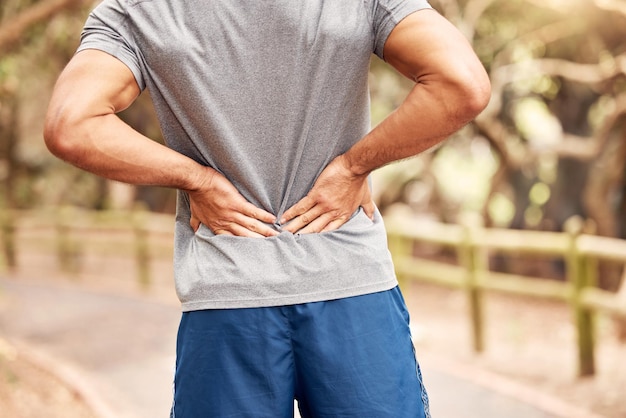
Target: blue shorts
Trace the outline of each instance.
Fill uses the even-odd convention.
[[[409,316],[399,288],[383,292],[331,301],[265,308],[191,311],[183,314],[178,335],[174,398],[171,414],[172,418],[292,418],[295,398],[302,417],[383,418],[429,418],[428,400],[414,352],[409,329]]]

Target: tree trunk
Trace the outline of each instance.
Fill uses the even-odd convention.
[[[16,205],[15,188],[14,187],[16,174],[19,163],[17,160],[16,151],[18,140],[18,99],[14,90],[0,85],[0,142],[3,146],[0,150],[0,161],[4,159],[5,172],[0,174],[0,178],[2,183],[2,194],[0,201],[6,208],[14,208]]]

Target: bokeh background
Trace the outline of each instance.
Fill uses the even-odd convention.
[[[626,417],[626,83],[626,0],[431,0],[431,4],[458,27],[471,42],[490,75],[493,93],[489,107],[473,122],[439,146],[415,158],[385,167],[374,174],[374,196],[390,227],[392,250],[402,268],[399,274],[413,318],[416,347],[425,361],[475,384],[539,406],[550,416]],[[71,370],[88,369],[65,351],[52,347],[53,336],[42,338],[36,329],[15,319],[49,317],[50,311],[31,313],[18,309],[38,303],[54,311],[55,303],[43,299],[32,303],[15,293],[18,286],[52,286],[133,298],[176,306],[171,279],[170,243],[175,195],[170,189],[129,186],[90,175],[53,158],[42,141],[42,121],[55,79],[74,53],[85,17],[97,2],[81,0],[2,0],[0,7],[0,213],[2,236],[0,266],[0,407],[17,416],[89,416],[89,409],[106,410],[85,391],[71,387],[76,375],[45,371],[48,364],[63,360]],[[377,58],[371,58],[372,123],[378,123],[402,101],[411,85]],[[155,141],[163,141],[150,102],[149,91],[119,116]],[[41,415],[41,405],[62,411]]]

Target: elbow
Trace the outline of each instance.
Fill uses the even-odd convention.
[[[57,121],[52,121],[48,114],[44,123],[43,137],[45,145],[52,154],[58,157],[63,153],[63,149],[67,147],[66,146],[63,140],[63,135],[62,130]]]
[[[77,139],[81,136],[78,132],[79,124],[71,121],[69,117],[60,113],[54,113],[49,111],[44,124],[43,137],[45,145],[52,154],[65,161],[72,162],[78,159],[81,152],[80,143]]]
[[[485,110],[489,103],[491,98],[491,85],[487,75],[485,74],[483,82],[476,88],[472,97],[471,109],[474,113],[473,119]]]
[[[472,73],[470,77],[466,78],[459,89],[459,93],[462,98],[461,100],[462,106],[460,110],[461,112],[461,117],[466,124],[476,118],[487,106],[491,97],[491,84],[487,74],[481,67],[479,71]]]
[[[489,76],[482,66],[481,66],[468,81],[466,90],[467,100],[467,112],[468,122],[476,118],[487,106],[491,97],[491,83],[489,80]]]

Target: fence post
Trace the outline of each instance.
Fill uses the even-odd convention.
[[[487,266],[486,254],[483,249],[477,245],[475,237],[480,230],[481,224],[476,218],[463,222],[464,228],[464,237],[460,249],[459,258],[461,263],[466,269],[466,276],[464,286],[467,296],[470,317],[472,329],[472,343],[475,352],[480,353],[484,351],[484,327],[483,296],[479,281],[482,272],[486,270]]]
[[[15,216],[7,207],[0,209],[0,234],[4,255],[4,263],[9,270],[13,270],[17,267],[17,263],[15,239]]]
[[[402,257],[412,257],[412,240],[398,233],[391,227],[388,236],[388,246],[394,261],[394,265],[400,264]],[[401,270],[396,268],[396,274],[399,286],[404,292],[408,291],[407,284],[408,281],[405,274]]]
[[[75,211],[70,206],[65,206],[57,209],[55,220],[57,255],[59,264],[61,271],[68,273],[75,274],[79,271],[79,246],[75,239],[71,236],[72,221],[76,221]]]
[[[149,286],[151,281],[150,274],[150,258],[148,236],[148,232],[146,225],[147,211],[143,205],[137,204],[133,209],[132,224],[135,240],[134,238],[135,248],[135,257],[137,269],[137,278],[142,288],[147,289]]]
[[[584,224],[580,217],[572,217],[566,222],[565,227],[566,232],[570,235],[570,244],[568,252],[566,256],[567,270],[567,278],[572,287],[570,302],[574,322],[577,332],[578,358],[578,372],[579,376],[589,376],[595,374],[594,347],[594,322],[593,311],[583,305],[581,296],[584,289],[592,284],[592,276],[591,274],[594,263],[587,257],[579,252],[577,241],[578,236],[582,233]]]

